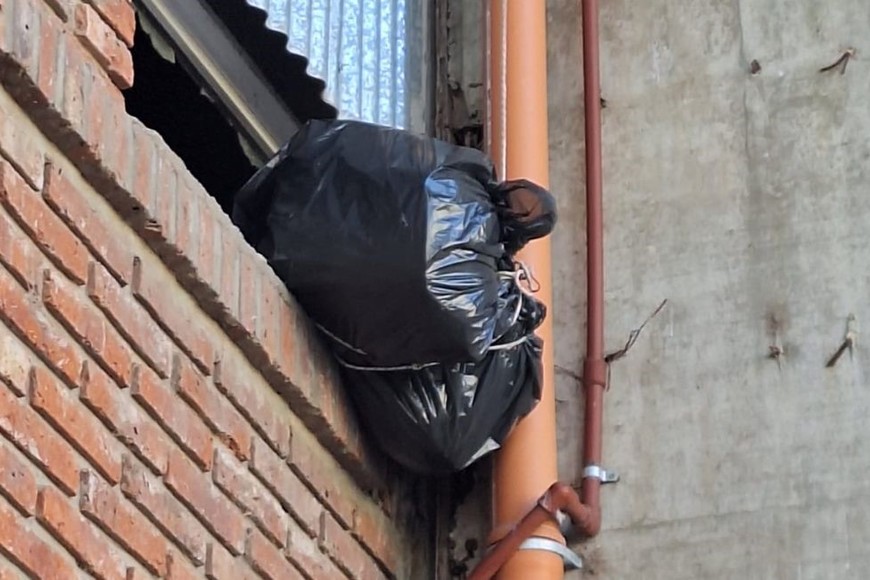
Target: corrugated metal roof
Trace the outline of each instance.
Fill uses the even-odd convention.
[[[246,0],[249,5],[262,9],[267,13],[266,26],[287,36],[287,49],[308,59],[308,74],[326,82],[326,99],[337,107],[341,118],[355,119],[402,128],[409,126],[408,111],[409,92],[406,75],[408,26],[417,26],[416,18],[409,18],[408,5],[416,0]]]

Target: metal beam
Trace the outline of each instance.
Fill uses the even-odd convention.
[[[207,90],[231,116],[238,129],[254,148],[263,161],[269,158],[298,130],[299,123],[278,97],[218,18],[202,0],[137,0],[137,4],[143,8],[155,25],[159,27],[173,47],[194,70]]]

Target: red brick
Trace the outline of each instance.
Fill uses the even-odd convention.
[[[322,550],[330,556],[337,565],[348,573],[351,578],[362,580],[381,580],[385,577],[373,559],[367,554],[359,543],[328,513],[324,513],[321,522],[320,545]]]
[[[41,30],[40,24],[41,6],[35,3],[25,2],[19,2],[6,18],[9,37],[6,42],[12,57],[31,80],[36,78],[39,49],[39,41]]]
[[[133,347],[154,370],[163,378],[168,377],[170,351],[168,339],[139,303],[111,277],[103,266],[92,262],[89,269],[88,280],[88,294],[99,307],[112,321],[115,326],[127,339]]]
[[[38,195],[33,192],[26,183],[7,162],[0,161],[0,199],[26,232],[30,235],[52,262],[78,284],[83,284],[87,275],[88,253],[85,247],[47,206]]]
[[[133,153],[135,161],[133,180],[129,191],[140,204],[137,211],[141,214],[143,222],[147,219],[151,201],[155,196],[157,181],[156,177],[157,165],[157,155],[156,142],[159,136],[136,119],[132,119],[133,137]]]
[[[48,308],[70,332],[77,336],[88,347],[103,345],[105,330],[103,325],[98,323],[103,320],[102,314],[91,305],[86,299],[82,300],[82,294],[77,292],[78,288],[60,277],[53,274],[51,269],[45,268],[43,272],[43,283],[42,288],[43,300]]]
[[[61,148],[69,156],[82,146],[81,136],[85,114],[88,103],[86,92],[92,76],[90,72],[93,62],[84,47],[76,42],[70,42],[68,36],[64,35],[60,42],[63,60],[59,64],[58,69],[71,72],[63,75],[63,81],[62,100],[60,104],[59,111],[64,120],[70,124],[75,134],[65,138],[61,144]]]
[[[133,362],[129,350],[115,329],[106,322],[102,314],[79,290],[47,270],[44,273],[43,287],[43,300],[47,308],[88,351],[106,371],[122,384],[129,386]]]
[[[214,481],[257,525],[275,543],[282,547],[286,537],[286,519],[284,511],[279,503],[260,482],[255,479],[251,474],[228,453],[219,448],[215,452],[213,471]]]
[[[136,22],[135,15],[135,11],[132,4],[129,0],[87,0],[102,16],[105,20],[115,31],[121,40],[128,46],[132,47],[134,38]]]
[[[40,367],[35,367],[33,373],[30,397],[32,406],[87,459],[94,465],[107,480],[114,484],[120,481],[121,471],[120,453],[121,449],[120,445],[100,423],[96,417],[87,410],[69,390],[60,387],[56,378]]]
[[[182,555],[175,552],[170,552],[167,556],[167,569],[166,580],[200,580],[202,577],[202,571],[197,569]]]
[[[71,161],[81,167],[85,167],[90,170],[104,166],[100,152],[106,152],[106,146],[103,142],[103,127],[114,118],[119,107],[123,110],[123,97],[113,84],[108,74],[82,44],[72,41],[70,37],[65,37],[63,46],[70,73],[65,77],[62,110],[62,115],[68,124],[65,136],[55,137],[60,147]],[[117,146],[121,143],[116,134],[111,141]],[[111,188],[107,188],[107,193],[112,193]]]
[[[24,122],[25,117],[24,113],[0,101],[0,154],[7,159],[34,190],[41,191],[44,180],[44,167],[45,161],[43,149],[34,137],[35,131]]]
[[[286,456],[288,449],[290,430],[287,418],[281,415],[281,410],[289,414],[286,404],[275,396],[263,378],[249,367],[249,363],[235,352],[231,355],[228,353],[221,356],[221,360],[216,364],[214,382],[218,389],[231,400],[236,407],[251,423],[254,427],[279,454]]]
[[[323,510],[321,505],[307,487],[271,449],[259,440],[255,440],[252,446],[250,466],[251,470],[277,497],[282,505],[293,515],[312,537],[316,535],[318,531],[320,517]]]
[[[234,557],[222,547],[219,545],[210,543],[207,548],[207,553],[205,569],[206,577],[212,580],[246,580],[259,578],[256,574],[245,565],[244,559]]]
[[[146,265],[138,256],[134,261],[133,282],[132,290],[134,295],[151,314],[160,326],[165,329],[183,351],[191,357],[204,374],[211,374],[215,358],[212,334],[204,328],[201,312],[178,298],[177,293],[167,292],[167,289],[177,287],[177,283],[163,266],[152,261]]]
[[[359,498],[363,494],[357,490],[357,495],[350,492],[357,484],[348,476],[313,436],[293,431],[290,441],[290,450],[287,461],[293,470],[338,518],[345,527],[351,527],[355,505],[361,501],[366,501],[370,498]]]
[[[74,9],[75,31],[76,35],[95,58],[106,70],[119,89],[126,89],[132,86],[134,78],[132,56],[126,45],[120,40],[112,29],[89,4],[78,4]]]
[[[30,290],[36,287],[40,272],[44,261],[38,248],[27,240],[26,235],[0,207],[0,261],[15,277],[24,289]]]
[[[201,525],[176,498],[157,481],[151,477],[129,457],[125,457],[123,463],[123,477],[121,485],[122,492],[133,503],[170,539],[197,565],[203,564],[205,560],[206,533]]]
[[[184,454],[176,452],[170,455],[168,469],[164,479],[166,484],[181,501],[193,511],[207,529],[211,532],[235,555],[241,554],[244,546],[246,522],[242,514],[209,480],[206,475],[199,471]]]
[[[143,564],[152,574],[164,574],[166,563],[166,555],[169,548],[167,542],[139,511],[125,501],[118,491],[107,486],[93,472],[83,471],[81,475],[80,506],[82,512],[97,524]]]
[[[287,561],[281,551],[271,543],[260,533],[256,530],[250,530],[246,544],[246,558],[255,571],[268,580],[303,579],[302,574]]]
[[[122,193],[114,187],[125,188],[132,180],[135,162],[135,157],[132,153],[133,149],[133,118],[127,114],[123,95],[111,90],[103,96],[105,109],[102,135],[98,139],[98,153],[104,175],[112,184],[111,193],[107,196],[110,202],[118,206],[117,212],[128,215],[131,201],[126,192]],[[127,262],[125,275],[129,275],[132,262]],[[133,233],[125,228],[124,232],[129,237]],[[121,217],[113,214],[115,221]],[[128,243],[128,251],[133,243]],[[94,110],[91,115],[97,114]]]
[[[101,140],[99,136],[103,123],[103,114],[98,115],[96,111],[106,111],[106,104],[101,92],[100,81],[104,79],[106,85],[112,84],[106,79],[102,78],[106,75],[88,55],[83,55],[81,72],[77,75],[73,75],[72,70],[68,76],[79,76],[82,87],[82,99],[86,105],[82,111],[76,112],[80,115],[70,119],[70,128],[67,132],[67,138],[59,142],[60,147],[68,159],[78,166],[85,168],[90,171],[95,171],[101,164],[99,153],[101,146]],[[67,52],[75,52],[74,46],[83,52],[83,48],[72,43],[67,43]]]
[[[64,44],[65,32],[61,26],[53,25],[53,18],[43,13],[43,23],[40,41],[40,50],[36,83],[39,92],[44,100],[50,107],[60,104],[62,100],[62,92],[64,83],[65,69],[60,65],[64,58]],[[73,0],[47,0],[47,4],[59,12],[63,12],[62,16],[65,21],[66,8],[72,4]]]
[[[309,397],[312,393],[312,385],[318,382],[317,374],[322,362],[314,359],[319,355],[317,349],[318,343],[313,331],[312,326],[301,310],[294,313],[293,335],[288,337],[287,344],[282,344],[282,350],[289,354],[293,362],[290,367],[293,372],[288,377],[290,381],[306,394],[304,396]],[[318,412],[323,415],[329,413],[328,404],[319,405]],[[328,403],[333,400],[332,392],[324,392]],[[333,389],[333,385],[322,385],[326,389]],[[319,384],[315,389],[315,393],[320,386]]]
[[[154,230],[153,235],[156,241],[174,243],[176,234],[175,229],[176,225],[177,187],[178,178],[175,160],[175,155],[160,138],[158,142],[158,161],[156,177],[157,183],[154,202],[151,208],[151,212],[159,227]],[[174,249],[170,254],[175,253]]]
[[[306,577],[316,580],[323,578],[341,578],[346,575],[339,571],[327,555],[320,550],[315,540],[293,522],[291,522],[288,531],[288,536],[285,549],[285,557],[305,573]]]
[[[259,310],[260,302],[260,288],[261,276],[259,276],[259,260],[258,255],[252,248],[242,247],[240,253],[240,290],[238,319],[244,329],[252,336],[257,336],[258,321],[260,314]]]
[[[76,163],[90,167],[101,167],[105,166],[103,155],[109,146],[103,142],[105,125],[110,124],[117,106],[123,107],[123,103],[118,99],[119,93],[97,63],[89,56],[85,58],[84,67],[80,73],[85,77],[84,86],[84,91],[86,105],[81,122],[76,128],[83,141],[82,145],[76,150],[68,151],[66,156]],[[112,137],[111,147],[118,147],[121,141],[117,134]],[[108,187],[103,190],[110,191]]]
[[[25,515],[33,515],[36,506],[37,488],[36,480],[27,463],[19,458],[10,445],[4,442],[0,442],[0,485],[0,493]]]
[[[308,375],[311,380],[292,382],[291,384],[303,385],[302,389],[307,400],[313,399],[313,406],[319,413],[327,429],[340,434],[346,432],[346,423],[342,412],[336,413],[336,402],[335,383],[331,383],[326,380],[321,366],[312,360],[310,364],[313,374]],[[305,353],[311,352],[306,348],[299,353],[298,358],[305,358]],[[298,379],[291,376],[290,381]],[[320,431],[316,426],[314,431]],[[311,357],[317,356],[312,353]]]
[[[63,495],[51,488],[40,489],[37,508],[37,518],[60,543],[68,550],[87,572],[103,580],[127,580],[127,562],[121,552],[114,547],[108,539],[96,530]]]
[[[82,380],[80,396],[82,401],[115,433],[120,441],[126,445],[158,475],[165,473],[170,449],[173,445],[169,438],[159,426],[127,396],[125,391],[120,390],[105,373],[86,364],[82,373]]]
[[[37,298],[32,295],[26,295],[11,276],[4,269],[0,268],[0,319],[5,319],[9,325],[48,365],[59,373],[71,386],[76,383],[83,358],[80,352],[66,336],[62,335],[39,306]]]
[[[76,567],[72,560],[63,556],[61,551],[43,541],[27,526],[22,524],[21,515],[4,503],[0,501],[0,553],[4,554],[27,573],[29,577],[44,579],[76,578]]]
[[[286,322],[287,317],[282,317],[282,314],[289,310],[279,287],[280,282],[262,267],[257,276],[261,278],[260,307],[260,317],[257,336],[267,353],[274,366],[279,367],[283,370],[285,375],[290,376],[289,370],[295,357],[287,359],[281,358],[281,329],[278,321]],[[283,330],[293,332],[295,324]]]
[[[0,432],[20,449],[30,460],[36,464],[58,485],[70,495],[74,495],[78,481],[78,470],[74,453],[67,443],[56,433],[47,426],[32,409],[26,407],[13,396],[9,390],[0,386]]]
[[[46,201],[63,220],[84,242],[120,283],[127,284],[130,278],[133,261],[133,254],[129,244],[119,239],[118,230],[125,227],[116,216],[108,214],[104,211],[97,211],[89,200],[89,195],[70,181],[64,173],[64,168],[53,164],[48,168],[46,186],[43,192]],[[115,224],[109,224],[109,220],[115,220]]]
[[[195,260],[199,250],[200,239],[198,203],[195,196],[203,194],[192,186],[192,182],[194,178],[184,171],[180,171],[178,177],[177,209],[175,230],[176,234],[175,243],[179,251],[189,260]]]
[[[405,554],[401,553],[402,538],[395,526],[378,506],[373,504],[369,505],[358,504],[353,513],[353,535],[374,558],[387,570],[398,571],[402,565]]]
[[[134,372],[134,383],[131,392],[138,402],[143,405],[174,439],[197,463],[202,469],[208,469],[211,463],[212,453],[212,438],[208,429],[195,413],[152,372],[146,367],[135,367]]]
[[[45,0],[48,5],[54,10],[63,21],[67,21],[72,12],[72,10],[75,4],[75,0]]]
[[[246,460],[250,452],[251,438],[251,430],[245,420],[219,392],[193,366],[185,357],[176,355],[174,361],[172,382],[181,397],[185,399],[234,454],[241,460]]]
[[[290,451],[288,462],[296,473],[302,478],[344,527],[352,529],[355,535],[379,561],[389,569],[394,569],[399,563],[398,547],[401,543],[395,527],[386,515],[370,496],[363,492],[356,483],[329,453],[308,433],[294,431],[290,441]]]
[[[377,505],[367,505],[358,504],[353,513],[353,534],[369,553],[387,569],[395,572],[399,570],[405,555],[400,550],[402,539],[394,525]]]
[[[297,338],[298,317],[302,315],[300,309],[295,304],[292,306],[283,306],[277,310],[277,341],[273,348],[275,348],[275,354],[273,358],[277,358],[277,366],[281,369],[288,369],[298,365],[294,363],[300,358],[300,347]]]
[[[6,384],[18,397],[25,396],[33,361],[33,357],[30,353],[8,328],[0,323],[0,381]]]
[[[218,291],[220,299],[232,319],[238,316],[238,307],[241,281],[239,244],[244,243],[239,233],[233,230],[229,224],[221,224],[219,229],[221,238],[220,243],[221,252],[220,277]],[[237,321],[233,320],[231,326],[240,328]]]
[[[231,260],[234,254],[234,249],[227,243],[225,252],[217,217],[218,208],[215,201],[202,190],[196,196],[198,207],[200,234],[199,252],[195,262],[195,266],[200,279],[209,286],[212,293],[220,293],[221,283],[221,272],[224,259]],[[227,304],[228,309],[232,312],[233,305]]]
[[[100,82],[105,80],[102,73],[91,59],[87,59],[85,68],[79,73],[86,76],[85,95],[87,105],[84,111],[80,132],[85,144],[85,149],[89,165],[93,159],[102,166],[102,158],[98,155],[102,145],[103,129],[110,110],[109,95],[118,92],[107,82]],[[101,91],[101,84],[106,88]]]

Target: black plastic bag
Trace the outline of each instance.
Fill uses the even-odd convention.
[[[359,371],[345,367],[342,371],[345,385],[358,410],[362,425],[387,455],[406,468],[420,474],[443,475],[462,470],[489,453],[499,448],[517,421],[531,411],[540,399],[542,385],[541,340],[530,332],[542,320],[543,312],[536,301],[526,301],[520,323],[509,332],[507,339],[520,342],[509,348],[490,350],[481,362],[431,365],[422,369],[385,372]]]
[[[260,251],[324,334],[341,364],[345,384],[366,427],[389,456],[412,470],[425,473],[449,473],[463,468],[500,445],[518,419],[530,411],[541,397],[541,342],[533,333],[546,314],[543,305],[522,289],[531,277],[512,257],[528,241],[548,234],[556,222],[555,202],[547,191],[527,181],[497,183],[491,162],[480,152],[397,130],[351,121],[311,121],[238,193],[233,218],[248,241]]]
[[[397,130],[353,121],[312,121],[306,124],[269,164],[256,174],[237,195],[233,219],[249,242],[258,248],[318,326],[329,336],[338,355],[351,364],[381,368],[446,361],[454,362],[481,361],[490,346],[507,332],[520,292],[512,280],[499,275],[499,260],[531,239],[547,234],[555,222],[555,208],[550,194],[527,181],[497,183],[491,162],[481,152]]]

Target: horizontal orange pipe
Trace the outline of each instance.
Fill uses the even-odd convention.
[[[491,0],[489,4],[489,71],[490,101],[488,125],[491,131],[490,152],[502,177],[508,179],[525,178],[548,187],[548,149],[546,23],[545,1],[539,0]],[[494,541],[501,539],[535,506],[538,500],[557,479],[557,459],[552,318],[548,316],[537,332],[544,342],[542,399],[535,409],[519,423],[495,458],[493,499]],[[498,578],[502,580],[556,580],[564,577],[562,558],[555,553],[536,550],[523,550],[514,553],[499,571]],[[532,268],[541,288],[537,296],[552,314],[551,251],[549,238],[544,238],[530,244],[518,257]],[[541,523],[531,534],[565,542],[555,521],[548,520]]]

